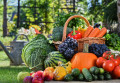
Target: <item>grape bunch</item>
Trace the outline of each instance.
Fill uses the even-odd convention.
[[[98,56],[96,57],[101,57],[104,52],[106,51],[110,51],[105,44],[91,44],[89,47],[89,51],[90,53],[94,53],[94,54]]]
[[[62,53],[67,60],[71,60],[71,59],[76,52],[74,49],[77,47],[78,47],[77,40],[73,39],[74,38],[67,37],[65,41],[63,43],[59,45],[58,49],[60,53]]]

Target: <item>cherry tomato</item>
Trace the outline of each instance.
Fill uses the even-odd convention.
[[[107,60],[102,57],[100,57],[96,60],[96,64],[98,67],[102,67],[103,63]]]
[[[113,73],[116,77],[120,77],[120,66],[116,66],[113,71]]]
[[[110,60],[106,60],[103,64],[103,67],[105,71],[112,72],[115,66],[114,62]]]
[[[115,67],[119,65],[120,64],[120,60],[118,59],[111,58],[112,62],[113,61],[115,65]]]
[[[103,58],[108,59],[109,57],[110,54],[111,56],[111,51],[105,51],[102,56]]]

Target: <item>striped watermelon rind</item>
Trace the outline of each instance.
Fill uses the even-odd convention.
[[[59,61],[61,61],[63,63],[67,63],[67,61],[63,55],[58,51],[52,51],[54,52],[50,52],[48,55],[48,56],[44,62],[44,66],[45,68],[49,67],[53,67],[57,66]]]

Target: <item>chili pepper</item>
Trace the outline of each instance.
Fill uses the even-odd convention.
[[[75,27],[73,27],[73,31],[68,34],[67,37],[69,37],[77,40],[78,39],[82,38],[82,34],[78,31],[75,31]]]

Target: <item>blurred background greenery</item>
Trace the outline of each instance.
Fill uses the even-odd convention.
[[[14,0],[16,1],[10,0],[0,0],[0,41],[1,41],[6,45],[8,46],[11,40],[12,41],[14,39],[15,35],[20,34],[19,29],[20,31],[23,27],[25,32],[26,31],[31,28],[29,27],[32,25],[38,26],[40,27],[39,31],[47,36],[48,35],[52,33],[53,28],[61,26],[64,26],[64,24],[69,17],[73,15],[79,15],[83,16],[89,21],[92,26],[96,23],[100,23],[101,25],[101,27],[105,27],[110,30],[110,33],[118,33],[117,27],[118,27],[117,8],[117,0]],[[4,1],[8,1],[5,3],[7,3],[6,8],[7,6],[7,33],[6,37],[3,37],[3,24],[5,23],[2,21],[6,19],[3,19],[3,13],[5,5],[4,6]],[[85,23],[82,19],[76,18],[69,22],[68,28],[69,27],[71,28],[74,26],[78,27],[81,26],[82,28],[86,28]],[[30,40],[35,36],[37,35],[35,34],[27,34]],[[19,3],[20,5],[17,4]],[[35,28],[34,26],[33,28]]]

